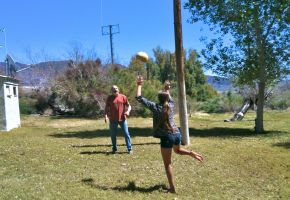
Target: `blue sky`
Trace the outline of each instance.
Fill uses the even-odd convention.
[[[113,35],[115,58],[116,62],[127,65],[134,54],[139,51],[146,51],[151,57],[153,54],[152,49],[159,46],[163,49],[169,50],[173,52],[175,48],[174,43],[173,4],[173,0],[148,0],[144,1],[138,0],[27,0],[23,1],[15,0],[0,0],[1,11],[0,14],[0,28],[6,28],[7,48],[9,54],[18,62],[28,63],[52,60],[59,60],[68,58],[68,53],[73,46],[78,45],[84,50],[94,50],[97,56],[104,60],[110,60],[110,49],[109,36],[102,36],[101,26],[119,24],[120,33]],[[182,10],[183,45],[185,49],[195,49],[199,52],[205,45],[200,41],[200,37],[205,35],[213,37],[206,26],[200,23],[194,24],[190,24],[186,21],[190,15],[186,10]],[[0,60],[4,61],[5,49],[0,47]],[[4,34],[0,32],[0,44],[4,42]]]

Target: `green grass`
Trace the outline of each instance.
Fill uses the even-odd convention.
[[[205,159],[204,163],[199,163],[187,156],[180,156],[173,153],[173,168],[177,194],[166,194],[163,188],[168,185],[160,153],[159,140],[151,137],[151,119],[137,118],[129,118],[128,121],[132,139],[134,151],[133,155],[127,154],[122,134],[118,137],[119,151],[114,155],[109,153],[111,149],[108,128],[103,120],[93,120],[69,118],[54,118],[34,116],[22,116],[22,127],[8,132],[0,132],[0,199],[103,199],[230,199],[290,199],[290,111],[266,111],[264,116],[265,120],[264,124],[266,133],[257,135],[253,130],[255,113],[248,112],[243,121],[231,123],[224,123],[223,119],[228,118],[232,114],[213,114],[209,115],[198,113],[189,118],[190,136],[191,145],[185,147],[194,150],[204,155]]]

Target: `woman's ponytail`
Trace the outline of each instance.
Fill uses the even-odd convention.
[[[169,121],[169,116],[170,110],[169,103],[170,102],[166,101],[163,103],[162,112],[162,119],[161,119],[163,123],[162,122],[163,126],[163,130],[164,129],[168,130],[173,131],[173,129]]]

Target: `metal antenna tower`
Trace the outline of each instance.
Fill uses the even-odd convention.
[[[114,25],[102,26],[102,35],[109,35],[110,37],[110,41],[111,57],[111,64],[114,64],[114,57],[113,42],[113,34],[115,34],[119,33],[119,24]]]

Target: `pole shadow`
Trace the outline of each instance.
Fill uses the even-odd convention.
[[[189,128],[189,132],[190,136],[195,137],[219,137],[223,138],[232,137],[259,137],[257,136],[270,137],[276,135],[285,133],[286,132],[274,131],[266,131],[262,133],[256,133],[253,129],[245,128],[240,128],[218,127],[214,127],[216,128],[205,129]],[[95,129],[97,130],[89,131],[68,132],[66,133],[56,133],[48,135],[51,137],[60,138],[71,138],[88,139],[92,139],[102,137],[110,137],[110,134],[108,129]],[[138,137],[152,137],[153,133],[153,132],[152,128],[139,128],[135,127],[133,128],[129,128],[129,133],[130,131],[131,138]],[[122,133],[121,129],[119,129],[117,135],[123,137],[123,133]]]
[[[246,129],[240,128],[235,128],[221,127],[217,127],[215,128],[207,129],[203,129],[189,128],[189,132],[190,136],[197,137],[218,137],[222,138],[235,137],[256,137],[261,136],[266,137],[270,137],[274,135],[281,134],[283,134],[283,132],[277,131],[266,131],[262,133],[257,133],[252,129],[244,128]]]
[[[290,149],[290,142],[278,142],[280,143],[273,144],[273,146],[282,147],[288,149]]]
[[[97,189],[104,190],[113,190],[121,192],[128,192],[126,191],[132,192],[149,193],[158,190],[165,192],[167,189],[165,184],[159,184],[154,186],[148,187],[142,187],[136,186],[135,182],[134,181],[130,181],[127,186],[113,186],[115,187],[104,186],[98,185],[94,183],[94,179],[90,178],[85,178],[87,179],[82,179],[82,182],[87,185]]]

